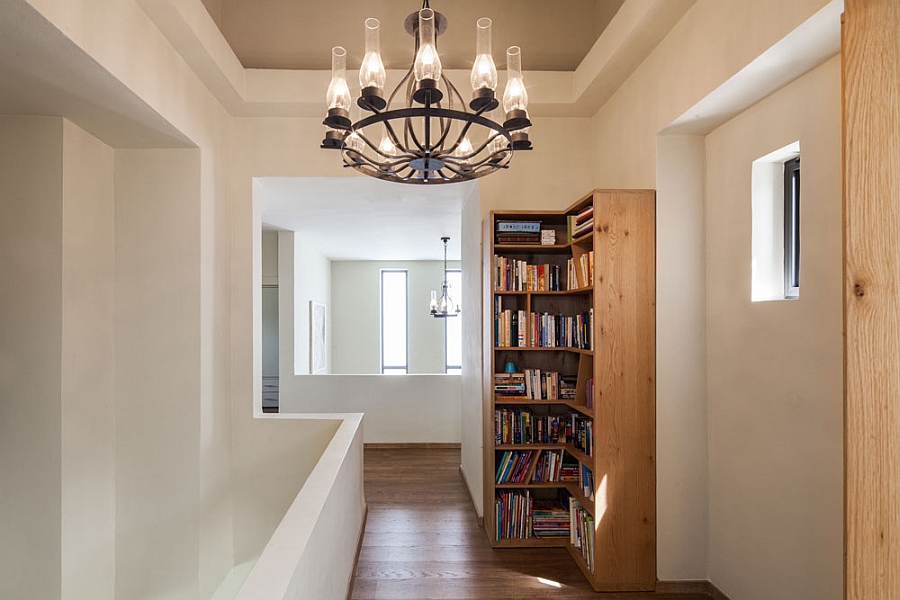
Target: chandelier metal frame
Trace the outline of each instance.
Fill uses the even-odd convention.
[[[344,166],[379,179],[407,184],[432,184],[468,181],[509,167],[514,151],[532,149],[528,133],[531,123],[525,108],[509,110],[502,125],[487,114],[501,106],[492,89],[482,87],[475,90],[467,107],[462,95],[446,74],[435,79],[417,79],[415,60],[386,101],[380,88],[363,87],[356,103],[362,109],[372,114],[351,122],[348,110],[331,107],[323,124],[328,128],[320,148],[340,150]],[[447,29],[448,21],[442,14],[430,10],[429,0],[424,0],[422,10],[411,14],[405,21],[406,31],[415,38],[416,57],[418,58],[421,42],[419,32],[420,13],[426,10],[433,14],[435,46],[437,37]],[[469,140],[470,132],[481,138],[474,147]]]

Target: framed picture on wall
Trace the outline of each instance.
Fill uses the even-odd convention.
[[[310,321],[309,325],[310,343],[310,374],[324,373],[326,369],[326,332],[325,328],[326,320],[326,305],[315,301],[310,301]]]

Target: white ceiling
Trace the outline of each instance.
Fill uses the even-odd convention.
[[[443,256],[442,236],[449,236],[448,260],[460,260],[460,218],[464,200],[475,191],[475,182],[430,187],[389,183],[368,177],[312,178],[267,177],[254,179],[254,201],[261,201],[263,228],[297,231],[324,255],[333,260],[441,260]]]

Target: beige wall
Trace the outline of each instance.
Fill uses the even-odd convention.
[[[63,130],[61,118],[5,117],[0,117],[0,266],[5,289],[0,298],[0,383],[0,480],[4,489],[0,497],[0,539],[0,597],[11,598],[39,597],[59,599],[61,592],[61,458],[62,260],[62,148]]]
[[[836,600],[842,598],[842,450],[841,148],[840,59],[836,57],[707,135],[707,245],[710,556],[710,577],[733,599]],[[751,264],[751,161],[799,139],[801,148],[801,288],[799,301],[750,302]]]
[[[117,555],[116,598],[145,598],[163,586],[175,598],[198,597],[200,467],[199,462],[200,326],[199,152],[195,150],[120,150],[116,152],[115,176],[116,206],[116,485],[117,507],[116,539]]]
[[[118,521],[120,597],[160,591],[170,583],[172,597],[213,589],[229,566],[233,451],[243,453],[240,464],[252,464],[254,429],[252,399],[259,396],[258,288],[260,283],[258,208],[253,208],[251,179],[255,176],[345,176],[334,155],[317,149],[322,130],[319,118],[231,119],[136,3],[119,1],[31,0],[58,29],[198,146],[168,168],[193,178],[186,205],[168,206],[165,214],[130,202],[155,196],[130,176],[116,187],[116,331],[117,377],[116,433],[145,436],[117,443],[117,501],[124,503]],[[822,6],[825,0],[699,1],[594,118],[536,118],[532,134],[537,150],[517,155],[512,169],[480,181],[479,218],[492,209],[564,207],[593,187],[657,187],[657,134]],[[690,348],[659,345],[659,373],[692,373],[669,394],[661,381],[658,401],[674,418],[660,423],[659,453],[690,478],[660,482],[660,535],[659,577],[668,579],[712,577],[738,600],[753,600],[784,572],[758,558],[767,550],[757,537],[725,543],[719,538],[730,531],[720,516],[719,501],[735,497],[735,479],[722,479],[725,468],[707,457],[706,437],[697,435],[696,413],[705,411],[705,397],[695,395],[709,383],[710,450],[724,431],[717,394],[746,364],[742,357],[706,364],[698,341],[686,341]],[[1,459],[16,483],[35,486],[37,503],[23,493],[4,498],[4,514],[17,515],[12,534],[23,542],[0,563],[13,569],[2,583],[45,575],[37,566],[59,558],[59,525],[48,519],[46,528],[18,527],[60,509],[51,491],[58,490],[60,407],[42,400],[61,394],[59,351],[61,344],[59,263],[53,252],[38,265],[12,263],[12,280],[21,282],[16,295],[3,301],[3,322],[16,346],[4,349],[4,361],[29,360],[16,373],[52,374],[36,385],[17,377],[7,388],[12,397],[39,396],[41,400],[12,411],[5,397]],[[2,145],[11,197],[37,198],[30,213],[1,220],[3,250],[61,248],[59,207],[59,144],[33,120],[24,119],[11,125],[25,145]],[[819,537],[803,537],[828,508],[809,522],[805,509],[793,513],[796,529],[771,524],[755,532],[810,554],[791,575],[784,589],[835,573],[830,528]],[[658,318],[697,331],[707,326],[691,296],[659,296]],[[698,249],[668,223],[660,223],[659,272],[682,273],[681,248]],[[821,483],[832,475],[832,438],[825,433],[807,442],[824,445],[801,456]],[[801,298],[796,319],[804,329],[828,335],[831,309],[811,307]],[[786,474],[776,462],[793,459],[773,445],[748,472]],[[710,348],[721,340],[717,320],[719,279],[709,277]],[[737,517],[777,517],[784,514],[750,494]],[[709,469],[710,553],[692,543],[705,526],[703,474]],[[152,554],[182,534],[168,529],[179,522],[194,541],[165,557]],[[466,479],[481,479],[480,449],[463,448]],[[136,569],[140,560],[158,570],[177,557],[185,560],[152,582]],[[703,214],[703,198],[689,192],[678,206],[693,214]],[[163,488],[178,487],[171,497],[141,487],[158,474]],[[749,559],[758,576],[754,585],[733,572]],[[121,167],[136,176],[139,151],[125,151]],[[480,289],[467,288],[463,306],[480,305]],[[51,598],[59,591],[59,578],[41,577]],[[179,324],[179,331],[153,332],[148,323]],[[161,234],[153,218],[163,219],[163,232],[185,232],[187,241]],[[806,496],[792,487],[787,502],[796,508]],[[796,370],[809,378],[819,367],[802,361]],[[155,157],[147,167],[163,179],[166,171]],[[167,432],[168,438],[146,435],[137,428],[142,417],[149,432]],[[780,408],[799,410],[807,396],[801,395]],[[132,287],[157,282],[143,300]],[[824,433],[835,425],[824,413],[816,425]],[[183,346],[164,343],[163,336],[186,336]],[[171,389],[159,407],[138,406],[138,399],[151,403]],[[165,216],[189,218],[189,226],[165,222]],[[15,469],[27,454],[30,468],[26,475]],[[185,450],[187,459],[175,465],[174,449]],[[175,250],[191,243],[187,257],[174,257]],[[170,422],[169,410],[179,410],[182,423]],[[467,403],[462,418],[470,423],[474,408]],[[139,515],[139,501],[158,508]],[[823,287],[834,265],[821,267]],[[33,455],[23,453],[31,442],[42,450]],[[195,523],[179,514],[185,510],[200,516]],[[148,545],[138,538],[142,528],[150,533]],[[696,278],[696,257],[686,271]],[[176,270],[164,279],[161,272],[170,265]],[[161,265],[146,264],[160,254]],[[742,558],[726,565],[724,556]],[[187,283],[178,296],[172,288]],[[670,202],[661,192],[660,207]]]
[[[62,416],[61,431],[62,539],[62,598],[108,600],[115,598],[115,485],[114,294],[115,242],[114,231],[113,150],[69,121],[63,120],[62,225]]]
[[[440,294],[441,274],[443,266],[441,261],[332,261],[331,266],[333,333],[331,340],[334,368],[332,372],[338,374],[377,374],[381,372],[381,331],[380,327],[381,293],[381,269],[405,269],[408,273],[408,370],[409,374],[445,373],[444,321],[431,316],[428,310],[431,290],[435,290]],[[448,268],[456,269],[460,266],[458,261],[448,261]],[[461,290],[450,290],[455,301],[460,298]]]
[[[658,575],[660,579],[712,579],[715,584],[729,577],[724,569],[713,573],[709,564],[716,552],[717,524],[708,519],[707,505],[716,493],[711,478],[706,488],[712,450],[707,441],[714,414],[707,402],[707,381],[717,376],[706,362],[707,350],[703,333],[713,309],[704,305],[707,285],[711,285],[705,257],[708,252],[695,220],[685,223],[685,215],[707,218],[701,178],[708,153],[700,149],[698,139],[659,141],[667,126],[735,77],[742,69],[825,6],[826,0],[803,0],[786,4],[776,0],[742,1],[699,0],[592,119],[593,187],[658,187],[657,268],[658,283],[657,310],[658,333],[657,366],[658,546]],[[750,600],[765,596],[755,589],[732,600]],[[743,93],[753,95],[754,82],[745,80]],[[746,99],[735,93],[730,101],[738,105]],[[734,369],[736,365],[717,363],[716,368]],[[815,569],[829,569],[829,564],[820,562]],[[685,288],[671,290],[681,279]],[[709,530],[707,544],[699,535]],[[737,562],[730,569],[741,569]],[[806,578],[796,577],[791,584]]]

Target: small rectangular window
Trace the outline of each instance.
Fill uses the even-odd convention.
[[[407,299],[407,270],[382,270],[381,310],[382,374],[406,374],[408,370],[408,327],[407,316],[408,312]]]
[[[785,283],[784,288],[785,298],[799,298],[800,262],[800,157],[784,162],[784,269]]]
[[[445,374],[461,374],[462,350],[462,338],[461,325],[462,321],[460,316],[444,318],[445,332]],[[461,298],[461,271],[457,269],[447,269],[446,276],[450,289],[451,297],[458,306]]]

